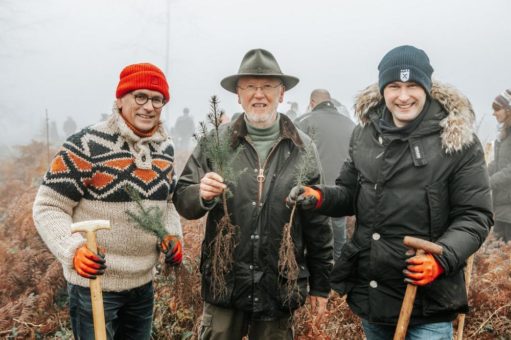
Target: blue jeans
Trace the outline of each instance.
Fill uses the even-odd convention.
[[[153,283],[150,282],[142,286],[129,290],[118,292],[107,292],[103,291],[103,302],[105,313],[106,334],[109,340],[117,339],[150,340],[151,336],[154,298]],[[92,312],[92,307],[89,288],[75,285],[68,283],[69,304],[71,321],[74,336],[76,340],[94,340],[94,330]]]
[[[410,326],[408,328],[406,336],[406,340],[451,340],[453,335],[452,322],[440,322],[438,323],[432,323]],[[366,320],[362,318],[362,324],[367,340],[392,340],[395,332],[395,326],[379,325],[370,323]]]
[[[332,226],[334,242],[334,261],[337,261],[341,254],[341,250],[343,246],[346,241],[346,217],[333,217],[329,219]]]

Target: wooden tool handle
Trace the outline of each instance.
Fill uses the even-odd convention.
[[[393,340],[404,340],[406,336],[407,331],[417,291],[417,286],[412,284],[408,284],[406,290],[402,305],[399,316],[398,324],[397,324]],[[416,255],[422,255],[426,253],[421,249],[416,250]]]
[[[424,252],[436,255],[441,255],[443,251],[443,250],[442,246],[432,242],[418,238],[409,236],[405,236],[403,242],[404,245],[410,248],[424,250]]]
[[[107,340],[106,331],[103,302],[102,291],[100,283],[100,278],[96,277],[95,279],[89,281],[90,292],[92,308],[95,340]],[[72,225],[72,232],[84,232],[87,243],[87,248],[97,255],[98,252],[95,231],[101,229],[110,229],[109,221],[97,220],[99,221],[85,221],[78,223]]]
[[[94,332],[96,340],[106,340],[106,330],[104,314],[104,310],[102,292],[99,276],[93,280],[89,280],[91,298],[93,314]]]

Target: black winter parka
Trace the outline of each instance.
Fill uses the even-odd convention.
[[[336,186],[322,187],[324,202],[319,212],[334,216],[357,215],[357,224],[352,239],[345,245],[331,275],[332,288],[342,294],[347,293],[350,307],[359,316],[371,322],[396,325],[405,290],[403,269],[407,258],[403,238],[408,235],[435,242],[443,247],[443,255],[435,256],[446,272],[429,285],[419,287],[412,314],[411,324],[418,324],[453,320],[457,312],[466,312],[468,307],[463,270],[467,258],[479,248],[485,239],[493,222],[488,174],[481,145],[471,128],[474,116],[468,100],[452,88],[434,82],[429,107],[420,125],[406,138],[389,138],[380,131],[378,122],[385,107],[377,87],[370,87],[358,98],[357,108],[361,124],[354,129],[350,144],[350,155],[336,181]]]
[[[229,197],[227,203],[233,225],[239,226],[233,270],[227,274],[227,295],[215,296],[211,290],[211,246],[216,233],[216,225],[224,213],[221,201],[212,207],[204,206],[199,195],[199,180],[208,172],[213,171],[199,144],[189,159],[178,181],[173,200],[178,212],[187,219],[197,219],[209,212],[206,223],[205,237],[202,244],[200,269],[202,274],[202,297],[206,302],[220,306],[254,313],[253,317],[269,320],[286,316],[303,304],[308,294],[327,297],[330,290],[329,277],[333,261],[332,231],[327,217],[298,211],[293,226],[293,238],[300,270],[298,282],[300,289],[290,299],[286,299],[286,278],[279,275],[277,265],[283,226],[288,222],[291,211],[285,204],[285,199],[295,184],[297,166],[304,161],[305,146],[312,145],[314,154],[308,184],[319,184],[321,169],[316,149],[309,137],[295,127],[289,118],[280,114],[280,137],[270,151],[266,165],[259,164],[257,153],[249,140],[243,114],[229,125],[222,126],[221,135],[229,134],[233,149],[242,148],[234,162],[234,171],[241,173],[235,185],[228,184],[232,193]],[[257,182],[260,169],[264,170],[264,182]]]

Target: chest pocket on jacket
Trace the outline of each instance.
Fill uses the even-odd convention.
[[[430,224],[430,236],[432,240],[436,240],[439,236],[443,234],[448,223],[449,202],[448,191],[448,184],[443,181],[431,184],[427,188],[427,196],[429,208]]]

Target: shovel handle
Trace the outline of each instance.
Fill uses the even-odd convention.
[[[414,249],[418,250],[419,249],[423,250],[425,253],[429,253],[435,255],[441,255],[443,251],[443,247],[435,243],[429,241],[414,237],[409,236],[405,236],[403,240],[403,244],[408,247]]]
[[[94,279],[89,281],[90,293],[92,307],[94,330],[95,340],[107,340],[106,332],[103,301],[101,285],[99,276]],[[94,221],[85,221],[73,224],[71,227],[72,232],[84,232],[86,238],[87,246],[93,253],[97,254],[98,252],[95,232],[100,229],[110,229],[110,225],[109,221],[101,220],[96,220]]]
[[[102,291],[98,276],[95,280],[89,280],[91,300],[92,304],[93,315],[94,331],[96,340],[106,340],[106,330],[104,314]]]
[[[418,287],[412,284],[407,284],[407,286],[400,313],[393,340],[404,340],[406,336],[407,331],[411,315]],[[421,255],[425,254],[424,250],[420,249],[417,249],[416,254]]]
[[[410,319],[415,299],[418,287],[412,284],[408,284],[406,290],[399,316],[393,340],[403,340],[405,339]],[[405,236],[403,242],[405,246],[416,250],[416,255],[423,255],[426,253],[437,255],[441,255],[443,251],[442,246],[429,241],[418,238],[407,236]]]

